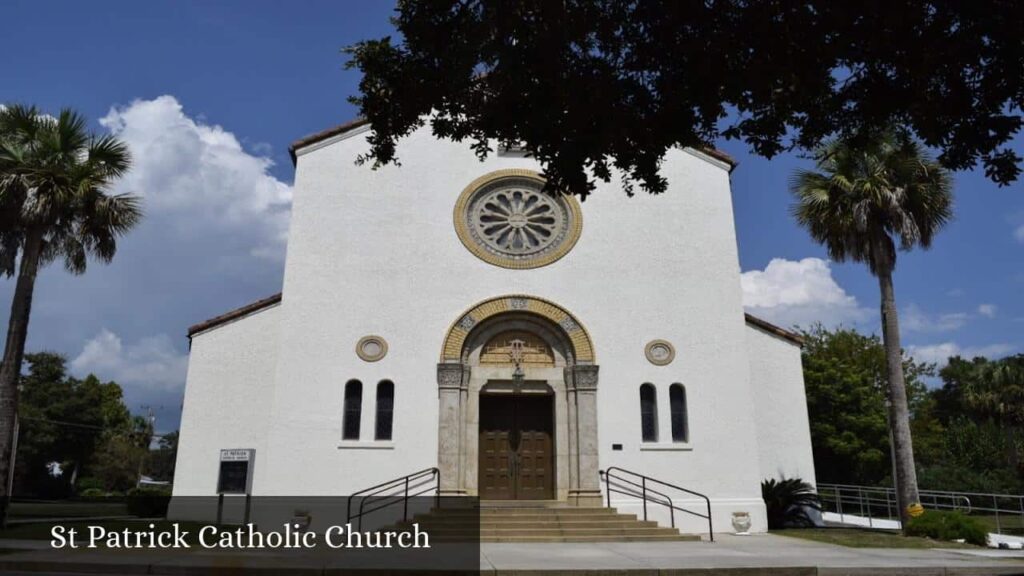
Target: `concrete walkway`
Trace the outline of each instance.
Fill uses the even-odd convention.
[[[686,542],[551,544],[481,544],[481,574],[493,575],[553,574],[558,575],[681,576],[685,574],[774,575],[847,575],[888,574],[939,575],[1024,574],[1024,553],[978,549],[947,550],[929,549],[856,549],[780,536],[764,535],[744,537],[721,535],[716,543]],[[285,574],[308,575],[344,574],[355,569],[368,567],[367,557],[349,553],[319,554],[298,557],[268,552],[256,552],[244,555],[205,551],[192,553],[170,552],[111,553],[99,551],[79,552],[38,550],[0,554],[0,574],[48,573],[55,574],[82,572],[126,575],[133,574],[207,574],[228,568],[232,574]],[[428,569],[445,571],[445,566],[433,566]]]
[[[482,562],[486,568],[502,573],[508,571],[602,571],[629,570],[636,574],[684,574],[688,572],[707,574],[716,569],[733,574],[1024,574],[1024,553],[960,549],[891,549],[851,548],[787,537],[770,535],[746,536],[720,535],[715,544],[694,542],[661,543],[562,544],[555,553],[538,545],[482,545]],[[989,552],[1000,554],[996,557],[978,555]]]

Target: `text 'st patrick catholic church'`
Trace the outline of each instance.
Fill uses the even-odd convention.
[[[466,144],[437,139],[421,128],[399,144],[400,163],[373,170],[354,161],[368,150],[369,125],[358,120],[294,143],[296,178],[282,293],[193,326],[174,490],[175,496],[217,494],[222,450],[251,450],[252,495],[341,496],[426,468],[438,468],[442,494],[476,496],[486,505],[596,509],[609,503],[602,470],[653,488],[655,480],[708,496],[715,531],[732,531],[733,512],[749,513],[753,531],[767,530],[760,485],[764,478],[798,477],[815,482],[798,336],[743,313],[730,181],[733,161],[717,151],[670,149],[660,169],[669,186],[663,195],[627,197],[618,178],[600,183],[587,200],[543,193],[539,163],[514,150],[501,150],[481,162]],[[612,491],[610,505],[627,514],[642,511],[642,501],[625,489]],[[676,511],[675,526],[684,533],[707,532],[707,519]],[[705,501],[697,496],[671,492],[675,506],[705,512]],[[667,507],[649,502],[649,518],[670,525]]]

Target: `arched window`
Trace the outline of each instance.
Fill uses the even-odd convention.
[[[673,442],[689,442],[689,437],[687,406],[685,387],[678,383],[674,383],[670,388],[671,429]]]
[[[653,385],[649,383],[645,383],[640,388],[641,421],[642,437],[642,442],[658,442],[657,406],[656,391]]]
[[[362,397],[362,385],[360,381],[356,380],[351,380],[346,383],[344,391],[343,425],[342,440],[358,440],[360,433],[361,407]]]
[[[375,440],[392,440],[392,435],[393,412],[394,400],[394,383],[388,380],[383,380],[378,383],[376,394]]]

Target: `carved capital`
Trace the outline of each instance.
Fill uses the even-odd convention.
[[[567,387],[578,390],[597,390],[598,378],[599,366],[595,365],[577,365],[565,368],[565,378]]]
[[[437,366],[437,381],[439,389],[453,389],[457,390],[461,388],[463,384],[464,365],[460,363],[439,363]]]

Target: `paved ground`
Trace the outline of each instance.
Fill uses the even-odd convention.
[[[537,545],[484,545],[482,552],[485,566],[498,571],[511,570],[617,570],[626,569],[663,574],[688,569],[695,570],[754,568],[793,568],[793,574],[958,574],[1024,574],[1024,553],[1008,551],[924,549],[856,549],[780,536],[764,535],[743,537],[722,535],[715,544],[691,542],[661,543],[563,544],[557,554],[547,553]]]
[[[481,544],[481,573],[492,575],[534,574],[585,575],[673,576],[691,573],[708,576],[717,574],[770,576],[778,574],[819,575],[905,574],[940,575],[1024,574],[1024,552],[976,550],[902,549],[856,549],[772,535],[742,537],[724,535],[714,544],[697,542],[568,544]],[[86,555],[46,550],[0,554],[0,574],[92,572],[111,574],[208,574],[227,569],[232,573],[287,574],[341,574],[365,564],[350,552],[307,556],[299,560],[271,552],[252,553],[243,557],[219,552],[116,554],[96,552]]]

